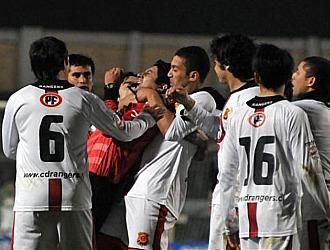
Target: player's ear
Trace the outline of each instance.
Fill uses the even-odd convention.
[[[198,71],[191,71],[189,74],[190,81],[193,81],[194,82],[199,80],[200,78]]]
[[[261,83],[261,79],[259,74],[256,72],[254,72],[254,79],[257,84],[260,84]]]
[[[307,85],[312,88],[315,88],[316,80],[315,76],[310,76],[312,77],[308,77],[307,80]]]

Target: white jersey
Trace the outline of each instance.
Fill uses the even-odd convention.
[[[303,109],[307,113],[313,134],[316,144],[318,148],[322,164],[323,171],[327,185],[328,190],[330,193],[330,108],[320,101],[309,99],[302,100],[296,101],[292,103]]]
[[[219,146],[218,156],[221,155],[222,148],[221,145],[227,130],[228,124],[232,115],[236,110],[238,108],[244,105],[249,100],[259,94],[259,88],[254,82],[250,81],[245,84],[240,88],[232,92],[228,99],[220,116],[220,117],[215,116],[209,113],[197,105],[193,105],[195,106],[186,114],[189,118],[195,121],[196,125],[206,131],[210,131],[208,134],[213,137],[217,136],[218,148]],[[219,181],[218,181],[213,191],[212,204],[220,204],[219,191]],[[221,162],[218,162],[218,168],[221,169]],[[219,180],[219,175],[217,176],[218,180]]]
[[[322,173],[319,156],[315,145],[306,114],[299,108],[295,106],[280,96],[271,97],[256,97],[247,102],[247,106],[239,108],[232,117],[223,143],[222,153],[219,157],[221,162],[220,177],[220,207],[227,227],[230,227],[229,213],[234,201],[233,195],[235,191],[234,185],[237,175],[239,176],[240,192],[238,199],[240,237],[276,237],[292,235],[297,232],[297,220],[300,216],[300,205],[302,193],[302,180]]]
[[[188,119],[184,115],[184,107],[180,104],[176,109],[176,116],[170,126],[165,136],[166,140],[159,133],[144,151],[139,171],[136,176],[136,180],[133,186],[126,196],[149,199],[166,206],[177,219],[182,210],[186,196],[188,172],[192,159],[198,147],[183,139],[184,136],[196,130],[196,126]],[[215,109],[215,101],[209,93],[201,91],[190,95],[197,103],[212,113]]]
[[[314,98],[312,99],[306,99],[293,102],[296,105],[304,110],[308,116],[315,142],[319,152],[322,166],[323,176],[316,176],[309,181],[317,181],[318,185],[317,194],[326,193],[330,194],[330,110],[324,102],[318,101],[313,99],[317,99],[313,94],[309,94],[310,98]],[[326,215],[322,211],[326,209],[330,215],[330,208],[328,203],[320,204],[321,208],[315,205],[315,201],[311,201],[307,191],[305,196],[307,197],[303,196],[302,207],[303,205],[303,219],[310,220],[315,220],[326,219]]]
[[[86,142],[88,130],[92,124],[106,133],[120,140],[131,140],[141,135],[150,127],[154,125],[153,119],[148,115],[144,114],[131,123],[121,122],[115,113],[107,108],[103,101],[93,94],[75,87],[64,80],[50,83],[38,82],[20,89],[9,98],[5,111],[2,129],[3,149],[6,156],[16,160],[16,190],[14,210],[19,211],[77,210],[91,209],[91,189],[88,174]]]

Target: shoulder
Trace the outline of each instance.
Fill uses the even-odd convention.
[[[205,91],[199,91],[190,95],[196,102],[198,104],[208,111],[211,112],[213,112],[216,108],[216,103],[214,99],[211,94]]]
[[[284,110],[284,115],[288,120],[297,121],[301,121],[308,120],[307,115],[304,110],[300,107],[286,100],[283,101],[278,103],[279,106],[280,104],[281,109]]]

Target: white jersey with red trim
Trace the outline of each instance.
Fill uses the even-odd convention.
[[[319,194],[324,193],[328,193],[330,196],[330,109],[324,102],[316,100],[318,99],[313,93],[309,93],[307,98],[312,98],[310,99],[303,99],[292,103],[303,109],[306,113],[310,122],[311,128],[320,156],[322,167],[324,180],[318,176],[316,176],[312,179],[306,179],[313,182],[317,181],[318,185],[317,191]],[[302,203],[303,209],[303,218],[307,220],[314,220],[327,219],[324,213],[322,213],[322,210],[327,209],[328,211],[328,215],[330,215],[330,206],[327,204],[323,204],[323,208],[320,209],[318,206],[315,206],[315,202],[311,201],[308,194],[305,200],[304,198]]]
[[[307,116],[303,111],[280,96],[271,97],[256,97],[247,102],[247,105],[237,110],[230,121],[223,144],[222,154],[218,156],[221,163],[220,176],[220,206],[227,228],[231,226],[229,213],[233,205],[236,179],[239,175],[240,191],[238,199],[239,217],[239,229],[240,237],[258,237],[285,236],[295,234],[297,230],[297,224],[300,217],[300,207],[302,192],[302,181],[322,174],[320,159],[313,138]],[[328,197],[318,197],[316,193],[311,192],[315,200],[320,199],[328,200]],[[306,189],[313,190],[318,185],[309,183],[311,185]]]
[[[155,138],[145,149],[141,162],[139,171],[136,176],[136,181],[126,196],[149,199],[166,206],[177,219],[182,209],[186,198],[188,171],[193,157],[198,147],[183,139],[184,136],[198,129],[184,114],[184,107],[180,104],[176,109],[176,115],[167,132],[164,137],[159,134]],[[215,111],[216,105],[214,100],[209,93],[202,91],[190,95],[200,106],[211,112]]]
[[[9,158],[16,159],[16,191],[14,210],[19,211],[78,210],[91,209],[91,189],[88,174],[86,142],[88,130],[92,124],[106,133],[120,140],[131,140],[143,134],[147,129],[155,124],[151,116],[145,114],[131,123],[120,121],[117,115],[106,107],[102,100],[93,94],[73,86],[66,81],[40,82],[27,86],[14,93],[9,99],[5,109],[2,131],[4,153]]]

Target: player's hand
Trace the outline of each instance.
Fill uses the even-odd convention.
[[[240,248],[240,244],[238,232],[228,235],[226,235],[227,243],[229,246],[230,247],[226,249],[233,250],[239,250]]]
[[[182,87],[175,87],[173,86],[166,91],[166,93],[165,97],[169,99],[179,103],[183,105],[187,110],[189,110],[194,106],[195,102],[189,95],[186,89]]]
[[[148,106],[150,105],[146,104],[145,105],[143,109],[143,111],[150,113],[153,118],[154,118],[156,122],[157,121],[163,117],[165,112],[166,112],[166,109],[160,105]]]
[[[104,80],[104,84],[108,84],[111,83],[116,84],[120,84],[122,80],[123,70],[122,68],[117,67],[113,67],[105,72]]]
[[[139,87],[135,93],[136,98],[138,102],[147,102],[151,97],[152,99],[152,96],[157,94],[158,95],[156,91],[153,89],[145,87]]]

